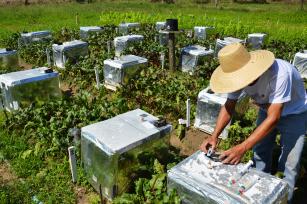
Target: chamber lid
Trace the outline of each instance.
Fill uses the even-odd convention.
[[[205,89],[200,92],[199,92],[198,96],[198,100],[206,102],[210,102],[208,101],[214,102],[219,104],[224,105],[227,99],[228,94],[217,94],[212,92],[210,88],[211,87],[208,87]]]
[[[120,154],[129,150],[149,140],[155,139],[163,136],[171,130],[171,126],[168,124],[159,128],[158,128],[153,125],[153,121],[157,120],[157,118],[140,109],[136,109],[104,121],[100,122],[81,128],[82,136],[89,139],[108,154]]]
[[[134,65],[147,63],[149,61],[145,58],[133,55],[125,55],[123,56],[122,56],[117,59],[110,59],[104,60],[104,65],[108,65],[112,67],[119,68],[119,69],[132,66]]]
[[[262,33],[251,33],[253,34],[248,34],[248,37],[261,37],[262,38],[266,36],[268,34]]]
[[[230,37],[226,37],[225,36],[224,41],[231,43],[242,43],[245,41],[243,40],[238,38]]]
[[[53,49],[62,50],[67,50],[78,47],[87,47],[88,45],[88,43],[80,40],[72,40],[74,41],[65,42],[61,45],[55,44],[52,45]]]
[[[26,33],[21,33],[21,36],[27,36],[27,37],[31,36],[46,35],[51,35],[51,32],[47,30],[43,30],[45,31],[37,31]]]
[[[183,52],[189,53],[189,54],[197,56],[203,56],[207,55],[214,54],[214,51],[211,49],[206,49],[205,47],[198,45],[191,45],[193,46],[188,46],[183,48]]]
[[[0,75],[0,82],[5,84],[7,86],[14,86],[27,83],[44,80],[46,79],[53,78],[58,76],[58,72],[54,71],[49,73],[46,73],[45,70],[49,70],[49,68],[45,67],[39,67],[41,68],[37,68],[28,70],[13,72],[5,74]]]
[[[101,27],[95,26],[83,26],[85,27],[80,27],[80,30],[88,32],[89,31],[100,31],[103,29]]]
[[[202,30],[213,29],[213,27],[209,26],[194,26],[194,30]]]
[[[122,23],[118,25],[120,26],[131,27],[135,27],[140,25],[141,24],[136,22],[134,23]]]
[[[305,52],[299,52],[295,54],[295,59],[296,57],[300,58],[307,59],[307,50],[303,51]]]
[[[168,171],[167,176],[169,181],[172,181],[173,186],[179,185],[185,190],[194,192],[207,200],[213,200],[219,203],[276,203],[288,200],[286,196],[289,188],[285,181],[269,174],[262,172],[251,167],[246,173],[239,177],[241,171],[244,171],[245,164],[241,163],[237,165],[230,165],[224,164],[219,161],[215,161],[209,158],[201,151],[198,151],[184,160]],[[229,184],[230,181],[234,180],[237,178],[238,183],[233,184]],[[243,188],[242,195],[240,193],[240,187]]]
[[[5,48],[1,48],[0,51],[0,56],[13,55],[17,54],[17,51],[15,50],[8,50]]]
[[[116,43],[120,41],[125,41],[123,42],[131,41],[142,40],[144,39],[143,35],[124,35],[126,36],[122,36],[114,38],[114,42]]]

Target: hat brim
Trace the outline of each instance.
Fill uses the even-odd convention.
[[[254,81],[259,77],[267,70],[271,67],[274,62],[275,58],[273,53],[269,51],[265,50],[259,50],[250,52],[251,58],[244,66],[237,70],[233,72],[224,72],[220,65],[213,73],[210,80],[210,88],[216,93],[229,93],[237,91],[247,86]]]

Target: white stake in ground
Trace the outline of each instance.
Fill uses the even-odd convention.
[[[181,119],[178,120],[179,124],[183,125],[184,123],[188,129],[190,126],[190,99],[187,99],[186,104],[186,118],[185,120],[181,118]]]
[[[95,67],[94,70],[95,70],[96,84],[97,88],[99,89],[100,88],[100,84],[99,73],[98,67]]]
[[[165,65],[165,55],[162,51],[160,55],[161,66],[162,64],[162,69],[164,69]]]
[[[77,182],[77,167],[76,163],[75,148],[76,147],[72,146],[68,148],[69,158],[70,168],[71,170],[72,180],[74,183]]]
[[[107,52],[109,56],[111,52],[111,41],[107,41]]]
[[[51,52],[49,48],[46,48],[46,52],[45,50],[47,58],[47,63],[50,68],[51,65],[51,59],[50,52]]]

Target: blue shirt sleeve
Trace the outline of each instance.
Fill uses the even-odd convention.
[[[269,83],[271,92],[269,96],[269,103],[283,103],[287,102],[291,100],[291,89],[292,79],[290,74],[285,74],[281,76],[277,76]]]

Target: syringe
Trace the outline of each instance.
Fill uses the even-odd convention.
[[[252,160],[248,160],[250,161],[242,167],[237,174],[236,174],[232,177],[230,178],[229,183],[230,186],[236,183],[237,183],[237,182],[244,174],[248,172],[249,168],[254,164]]]

